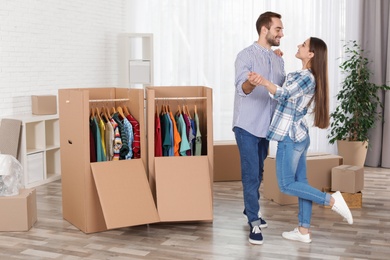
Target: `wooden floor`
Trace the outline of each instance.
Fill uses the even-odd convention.
[[[37,188],[37,200],[38,220],[29,232],[0,232],[0,259],[146,259],[296,259],[390,259],[390,169],[365,168],[365,187],[363,191],[363,209],[353,209],[354,225],[349,225],[341,221],[341,217],[330,210],[317,205],[313,206],[312,233],[312,244],[307,244],[283,239],[280,233],[293,229],[297,222],[297,205],[281,206],[262,198],[261,202],[263,215],[270,226],[263,230],[264,244],[255,246],[248,243],[248,227],[242,213],[243,207],[241,182],[214,182],[214,221],[210,223],[179,223],[146,225],[126,228],[91,234],[84,234],[62,218],[61,209],[61,185],[60,180]]]

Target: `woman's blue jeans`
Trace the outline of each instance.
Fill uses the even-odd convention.
[[[252,226],[260,224],[258,213],[260,209],[259,198],[260,200],[260,194],[259,190],[263,175],[264,161],[268,153],[269,141],[264,138],[257,137],[253,135],[241,128],[235,127],[233,129],[235,135],[236,141],[239,149],[241,165],[241,174],[242,180],[245,211],[248,219],[248,223],[252,223]]]
[[[323,205],[329,205],[330,199],[330,195],[315,188],[309,185],[306,173],[306,157],[310,142],[309,134],[306,139],[300,142],[293,142],[287,135],[284,140],[278,142],[276,158],[276,174],[280,191],[286,194],[298,197],[299,209],[298,217],[299,225],[305,228],[310,228],[310,225],[312,213],[312,202]]]

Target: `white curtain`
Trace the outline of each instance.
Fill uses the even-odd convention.
[[[281,14],[284,27],[284,35],[280,47],[284,53],[286,73],[300,68],[301,64],[295,57],[298,45],[311,36],[322,38],[328,44],[329,73],[331,102],[329,109],[333,110],[336,104],[333,98],[337,92],[341,81],[341,77],[338,66],[340,62],[339,58],[342,54],[342,47],[347,37],[356,38],[353,28],[357,25],[355,9],[360,7],[355,0],[296,0],[292,1],[280,0],[203,0],[193,1],[171,0],[147,0],[143,1],[129,0],[126,4],[127,19],[125,23],[127,32],[146,33],[154,33],[154,85],[169,86],[197,85],[208,86],[213,89],[213,98],[214,136],[215,140],[235,140],[231,129],[232,121],[234,89],[234,63],[236,55],[240,50],[253,43],[258,37],[255,26],[258,16],[265,11],[273,11]],[[336,147],[329,144],[327,137],[328,131],[311,128],[311,144],[310,151],[337,153]],[[271,154],[275,149],[275,144],[271,144]]]

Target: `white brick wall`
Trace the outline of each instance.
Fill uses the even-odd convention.
[[[58,89],[65,88],[116,86],[118,82],[117,49],[117,34],[124,31],[125,12],[123,0],[27,0],[0,0],[0,116],[31,112],[31,95],[57,94]]]

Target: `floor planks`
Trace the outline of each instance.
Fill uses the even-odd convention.
[[[162,223],[125,228],[90,234],[85,234],[63,219],[61,212],[61,182],[57,181],[36,188],[37,194],[38,221],[29,232],[0,232],[0,259],[116,259],[200,259],[204,260],[213,259],[231,260],[236,259],[390,259],[390,169],[365,167],[365,187],[363,191],[363,208],[352,210],[355,222],[352,226],[342,222],[340,217],[329,209],[317,205],[313,206],[312,233],[312,244],[306,244],[283,239],[280,233],[294,228],[297,221],[297,205],[281,206],[265,199],[261,198],[262,213],[270,226],[263,230],[264,244],[259,246],[249,245],[247,238],[249,230],[242,214],[242,195],[241,182],[214,182],[214,221],[210,223]]]

